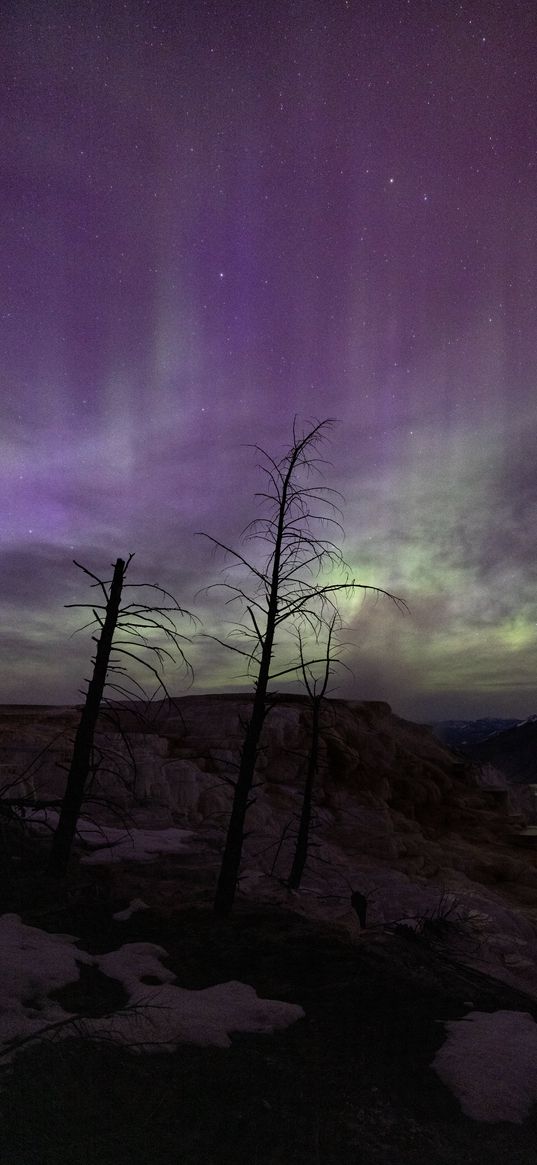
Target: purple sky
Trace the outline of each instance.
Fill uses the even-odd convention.
[[[22,2],[5,15],[1,39],[2,278],[1,515],[1,701],[64,702],[76,700],[90,653],[87,637],[68,638],[79,619],[62,604],[91,597],[71,558],[106,576],[112,559],[136,551],[130,577],[162,581],[215,630],[225,615],[218,599],[194,601],[196,588],[217,578],[218,567],[197,529],[236,543],[260,483],[249,441],[278,454],[288,445],[292,420],[336,416],[327,482],[345,492],[345,553],[357,579],[398,592],[410,605],[405,619],[386,604],[348,603],[343,612],[355,648],[347,657],[356,677],[341,684],[339,695],[389,699],[396,711],[413,717],[536,713],[536,595],[537,15],[529,1],[446,3],[442,0],[325,0],[89,3]],[[199,691],[232,683],[235,657],[206,647],[193,649]]]

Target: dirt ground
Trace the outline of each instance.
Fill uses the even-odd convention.
[[[98,954],[132,941],[154,941],[165,948],[179,985],[195,990],[235,978],[254,986],[260,996],[302,1004],[306,1017],[277,1035],[236,1035],[229,1050],[184,1045],[174,1054],[140,1055],[82,1038],[33,1046],[20,1053],[0,1089],[0,1159],[4,1165],[236,1165],[501,1165],[537,1165],[537,1112],[520,1125],[478,1123],[462,1115],[459,1104],[429,1066],[445,1035],[440,1020],[461,1017],[471,1008],[487,1012],[503,1008],[537,1012],[535,1000],[451,960],[434,935],[417,938],[410,932],[365,931],[354,942],[336,926],[322,925],[282,909],[240,902],[229,920],[215,919],[208,902],[182,909],[167,903],[115,922],[100,872],[78,869],[65,885],[52,884],[43,876],[38,847],[3,878],[0,909],[18,911],[27,923],[78,937],[83,948]],[[77,982],[54,994],[65,1009],[82,1016],[105,1014],[126,1002],[122,986],[88,967]],[[138,886],[154,877],[147,866],[135,872]]]

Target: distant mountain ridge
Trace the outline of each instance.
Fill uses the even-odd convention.
[[[525,720],[518,722],[502,731],[496,731],[485,738],[470,740],[460,745],[461,751],[480,765],[491,765],[505,776],[511,784],[537,784],[537,716],[531,716]]]
[[[454,748],[476,744],[492,736],[512,729],[527,721],[520,721],[514,718],[509,719],[501,718],[480,718],[475,720],[452,719],[430,723],[429,726],[437,738],[449,747]]]

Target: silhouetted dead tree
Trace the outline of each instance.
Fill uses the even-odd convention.
[[[307,862],[314,792],[319,763],[320,728],[323,702],[334,663],[339,662],[335,656],[342,645],[334,643],[334,636],[339,617],[335,612],[328,623],[325,648],[324,670],[320,678],[316,677],[304,657],[304,647],[301,634],[299,633],[300,668],[304,685],[309,698],[311,713],[311,733],[301,810],[294,857],[288,883],[289,888],[295,890],[299,888],[305,866]]]
[[[180,606],[172,595],[156,584],[126,584],[125,579],[133,554],[126,560],[117,558],[111,582],[105,582],[79,563],[74,563],[95,582],[91,585],[100,588],[105,602],[98,604],[66,604],[70,607],[91,608],[94,617],[86,627],[98,624],[100,635],[91,639],[97,644],[93,670],[75,737],[72,757],[58,823],[54,836],[48,868],[50,874],[60,877],[65,875],[89,776],[92,769],[92,758],[96,728],[101,708],[109,703],[104,695],[107,686],[123,699],[132,699],[133,690],[125,686],[125,680],[145,697],[144,688],[128,674],[127,668],[116,656],[127,657],[147,669],[169,700],[161,669],[166,659],[174,661],[177,653],[188,672],[192,671],[181,645],[187,638],[178,632],[172,615],[193,617]],[[127,587],[146,588],[157,592],[173,605],[157,605],[136,601],[122,605],[122,596]],[[169,646],[151,642],[151,635],[162,636]],[[140,651],[151,653],[147,659]]]
[[[246,643],[243,648],[212,635],[217,642],[247,659],[247,674],[255,679],[252,711],[245,733],[214,906],[216,914],[227,915],[232,909],[240,868],[246,813],[249,805],[262,729],[267,710],[267,689],[270,681],[298,671],[300,663],[272,672],[273,657],[279,631],[287,625],[315,635],[337,610],[336,598],[341,591],[350,594],[358,589],[389,597],[400,609],[405,606],[402,601],[379,588],[358,583],[354,580],[338,546],[319,532],[328,528],[341,530],[338,492],[318,484],[308,484],[324,463],[318,452],[334,422],[328,419],[317,423],[302,436],[294,420],[291,447],[278,462],[256,444],[267,483],[266,489],[256,494],[260,504],[268,510],[268,514],[251,522],[243,533],[244,540],[263,543],[264,555],[260,565],[210,535],[205,534],[216,548],[223,550],[246,576],[244,587],[226,582],[217,584],[230,592],[229,602],[238,602],[242,608],[242,619],[236,628]],[[341,576],[337,582],[322,582],[322,575],[328,570]]]

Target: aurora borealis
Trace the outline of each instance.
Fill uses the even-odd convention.
[[[289,442],[292,419],[336,417],[325,482],[344,492],[345,555],[357,579],[397,592],[410,606],[405,618],[387,604],[352,602],[344,609],[354,679],[343,678],[337,694],[391,701],[395,711],[416,718],[537,713],[536,387],[537,345],[537,12],[530,2],[303,0],[126,3],[23,1],[4,14],[2,37],[2,168],[1,613],[1,702],[74,702],[88,666],[88,637],[68,637],[81,620],[62,605],[90,597],[72,558],[109,577],[109,562],[134,550],[132,578],[160,582],[215,629],[224,615],[220,598],[193,599],[222,565],[194,533],[202,529],[233,545],[254,511],[253,492],[260,486],[250,442],[279,455]],[[206,647],[194,650],[197,691],[230,685],[237,670],[234,658]]]

